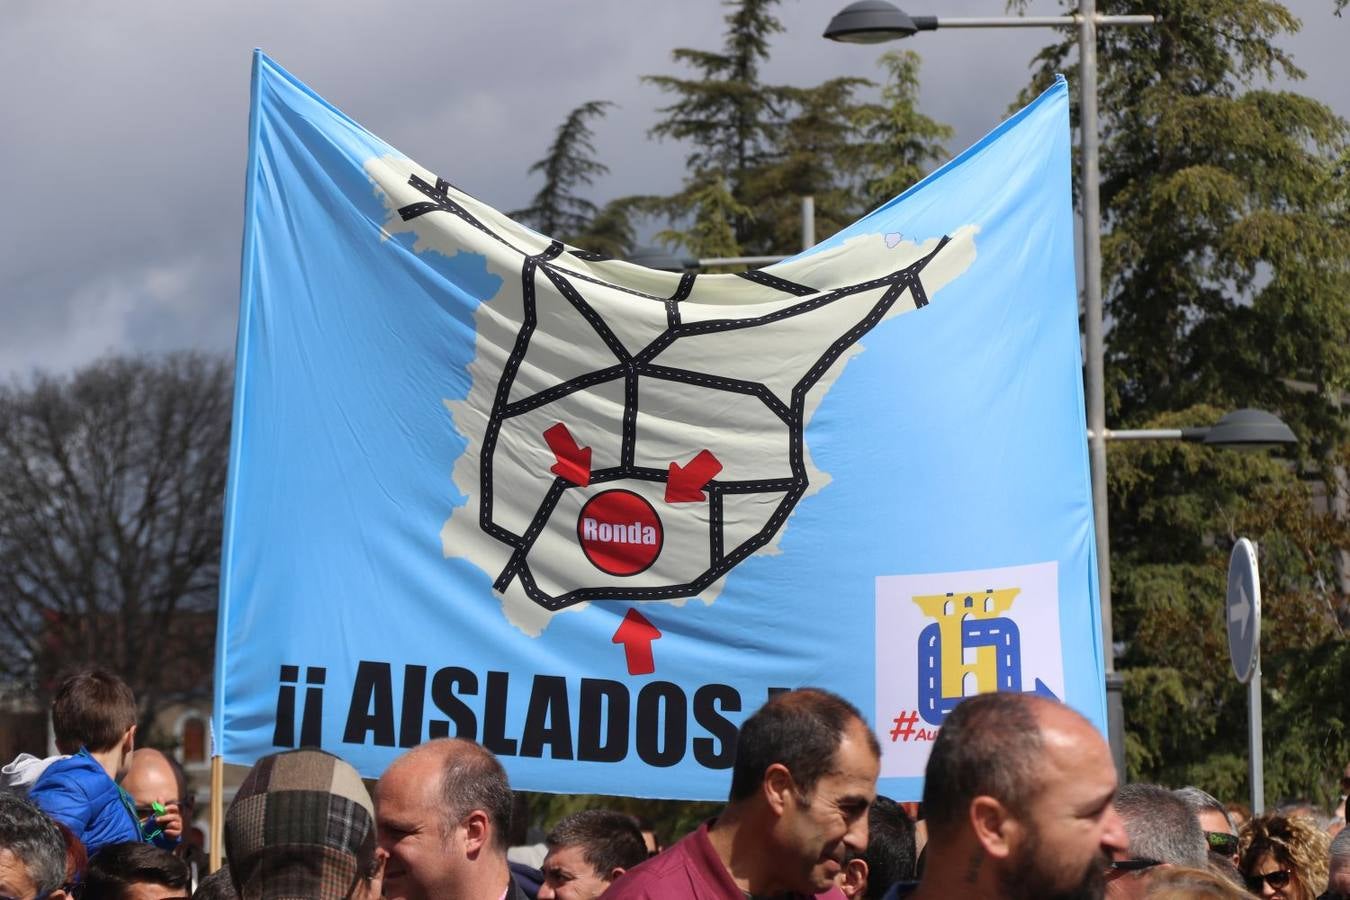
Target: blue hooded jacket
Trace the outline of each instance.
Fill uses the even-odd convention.
[[[70,828],[81,841],[91,857],[106,844],[142,841],[142,832],[132,801],[83,747],[79,753],[51,764],[37,780],[29,794],[29,799],[50,816]]]

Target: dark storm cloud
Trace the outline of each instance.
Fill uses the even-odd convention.
[[[478,2],[183,2],[159,0],[113,5],[7,0],[0,4],[0,169],[4,174],[0,228],[0,280],[4,325],[0,330],[0,373],[76,366],[109,351],[232,347],[237,299],[250,51],[258,45],[337,106],[408,155],[502,209],[523,206],[538,185],[525,175],[566,110],[589,99],[611,99],[620,105],[597,130],[597,145],[613,174],[596,187],[597,200],[626,193],[668,191],[680,183],[683,150],[645,137],[664,98],[638,76],[673,72],[668,53],[675,46],[718,47],[725,9],[711,1],[610,0],[572,3]],[[1027,78],[1029,61],[1046,31],[938,32],[907,43],[923,54],[923,111],[958,128],[953,153],[995,126]],[[807,84],[840,74],[874,76],[881,48],[831,44],[818,37],[840,2],[785,0],[767,80]],[[1312,77],[1300,89],[1350,114],[1340,53],[1350,42],[1350,21],[1331,16],[1332,0],[1299,0],[1292,5],[1311,27],[1287,43]],[[998,0],[946,0],[943,15],[999,15]]]

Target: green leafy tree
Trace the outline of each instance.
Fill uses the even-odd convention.
[[[1263,599],[1262,652],[1267,797],[1311,796],[1323,803],[1332,798],[1339,761],[1350,757],[1349,708],[1343,694],[1349,652],[1344,631],[1350,605],[1339,586],[1336,551],[1350,545],[1350,526],[1314,496],[1313,484],[1300,479],[1289,463],[1264,455],[1215,450],[1178,442],[1132,442],[1110,447],[1109,474],[1117,628],[1127,647],[1119,662],[1126,673],[1127,755],[1131,776],[1176,785],[1194,783],[1233,800],[1248,794],[1246,689],[1234,680],[1228,663],[1224,598],[1228,557],[1236,537],[1247,536],[1258,544]],[[1217,420],[1220,410],[1200,405],[1148,421],[1148,427],[1177,427]]]
[[[529,172],[543,174],[544,183],[528,207],[508,213],[542,233],[576,245],[577,238],[587,233],[596,221],[599,210],[595,204],[578,193],[579,189],[592,185],[595,179],[608,173],[608,167],[597,160],[591,123],[602,117],[613,104],[607,101],[589,101],[573,109],[558,128],[545,156],[530,167]],[[622,229],[627,223],[623,222],[618,233],[614,231],[615,220],[611,217],[605,224],[605,235],[616,240],[627,235]]]

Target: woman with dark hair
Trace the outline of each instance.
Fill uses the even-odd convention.
[[[1329,838],[1310,819],[1271,814],[1253,818],[1243,826],[1240,835],[1240,865],[1248,890],[1257,896],[1282,900],[1313,900],[1326,888],[1327,882]]]

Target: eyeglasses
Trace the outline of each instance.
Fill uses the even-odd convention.
[[[1205,836],[1209,850],[1224,857],[1230,857],[1236,854],[1238,849],[1238,837],[1230,833],[1206,831]]]
[[[1130,858],[1112,861],[1107,868],[1107,873],[1117,875],[1131,872],[1136,872],[1160,865],[1161,861],[1147,858]]]
[[[1248,890],[1253,893],[1261,891],[1263,884],[1267,884],[1274,889],[1280,889],[1286,887],[1291,879],[1291,872],[1287,870],[1278,870],[1260,875],[1248,875],[1243,877]]]

